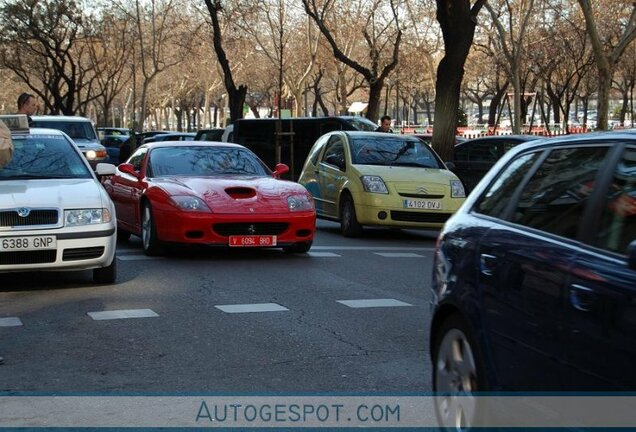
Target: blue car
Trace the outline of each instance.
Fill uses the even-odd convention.
[[[433,311],[430,334],[434,391],[454,394],[487,391],[598,391],[636,389],[636,230],[636,134],[615,132],[587,134],[520,144],[503,156],[480,182],[461,208],[446,224],[439,236],[434,259],[432,290]]]

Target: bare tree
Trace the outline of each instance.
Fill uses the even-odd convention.
[[[485,3],[499,37],[500,46],[507,61],[505,63],[513,89],[514,96],[512,125],[514,133],[520,133],[522,122],[521,67],[524,54],[524,41],[528,26],[529,20],[533,13],[534,0],[494,0],[498,7],[493,7],[491,0]]]
[[[3,29],[0,36],[0,64],[10,70],[44,101],[47,111],[56,114],[60,113],[71,115],[78,111],[78,100],[82,92],[86,90],[89,73],[80,64],[82,40],[85,36],[84,17],[76,0],[44,1],[26,0],[6,2],[0,7],[0,24]]]
[[[213,44],[217,58],[223,72],[224,83],[228,96],[230,112],[230,123],[243,117],[243,107],[248,89],[246,85],[240,85],[237,87],[234,80],[231,67],[225,51],[223,47],[223,42],[221,26],[219,16],[223,9],[221,0],[205,0],[206,5],[212,22]]]
[[[109,13],[103,13],[101,20],[94,23],[94,33],[101,37],[95,37],[93,42],[88,45],[87,53],[88,61],[95,70],[95,80],[94,84],[97,103],[103,113],[102,123],[107,126],[110,122],[112,105],[114,101],[122,92],[125,86],[130,82],[131,76],[125,66],[130,62],[132,53],[131,23],[120,16]]]
[[[609,99],[613,76],[616,66],[626,49],[636,36],[636,1],[629,4],[620,2],[610,5],[604,3],[603,8],[620,6],[620,11],[625,13],[625,19],[617,20],[615,16],[612,17],[613,22],[625,23],[617,34],[609,34],[604,38],[599,30],[595,16],[595,11],[590,0],[578,0],[584,15],[587,33],[591,41],[598,72],[598,106],[597,129],[602,130],[608,130]],[[605,24],[609,29],[610,23],[606,20]]]
[[[384,82],[389,74],[394,70],[398,63],[399,48],[402,36],[402,31],[399,26],[399,21],[397,7],[394,0],[390,0],[390,8],[392,17],[388,22],[381,24],[379,30],[376,20],[376,16],[381,14],[379,8],[382,2],[378,0],[373,1],[362,32],[368,47],[369,53],[370,66],[366,67],[346,54],[335,39],[329,25],[328,16],[334,6],[335,0],[326,0],[320,8],[316,0],[302,0],[306,12],[314,21],[330,45],[336,58],[362,75],[369,86],[369,95],[367,113],[367,118],[376,121],[378,117],[381,96]],[[392,54],[389,59],[385,60],[383,68],[381,65],[384,49],[392,43]]]

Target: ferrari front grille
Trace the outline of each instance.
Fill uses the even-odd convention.
[[[289,223],[280,223],[274,222],[270,223],[264,222],[247,223],[219,223],[213,225],[213,229],[217,234],[222,236],[245,235],[280,235],[288,229]]]

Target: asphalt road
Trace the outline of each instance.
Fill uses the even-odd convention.
[[[118,247],[118,282],[114,285],[93,286],[90,272],[0,274],[0,352],[6,359],[0,369],[0,391],[9,392],[271,392],[419,392],[431,390],[430,362],[428,356],[429,285],[435,232],[403,230],[367,230],[361,239],[345,239],[338,234],[338,225],[320,220],[314,246],[308,255],[289,255],[277,250],[186,248],[160,258],[146,258],[136,237]]]

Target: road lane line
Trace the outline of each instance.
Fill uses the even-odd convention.
[[[87,314],[94,320],[109,320],[118,319],[141,318],[158,317],[159,315],[150,309],[133,309],[129,310],[116,310],[110,311],[88,312]]]
[[[261,304],[245,304],[223,305],[215,305],[214,307],[226,313],[241,313],[264,312],[270,312],[287,311],[290,310],[278,304],[274,303],[263,303]]]
[[[351,308],[366,308],[389,307],[404,307],[413,306],[413,305],[393,299],[361,299],[357,300],[337,300],[337,302]]]
[[[388,258],[424,258],[424,256],[419,254],[414,253],[402,252],[403,253],[397,252],[374,252],[375,255],[377,255]]]
[[[308,255],[312,257],[341,257],[341,255],[330,252],[309,252]]]
[[[19,317],[7,317],[5,318],[0,318],[0,327],[7,327],[22,326],[23,324]]]

